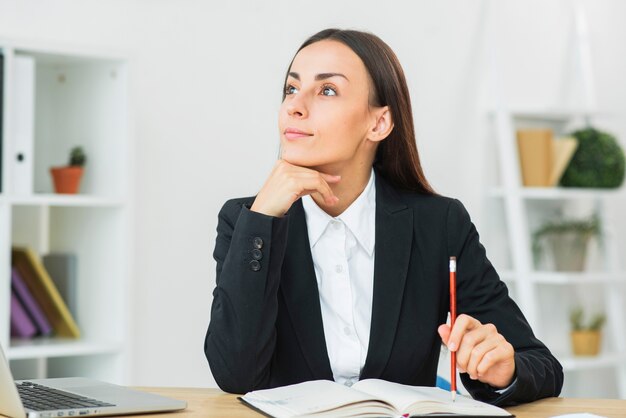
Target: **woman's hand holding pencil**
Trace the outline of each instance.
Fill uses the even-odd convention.
[[[451,325],[445,324],[439,326],[438,331],[444,343],[451,353],[452,361],[456,363],[456,368],[462,373],[468,373],[471,379],[478,380],[498,389],[507,387],[512,383],[515,373],[514,350],[511,344],[499,333],[493,324],[483,324],[473,317],[463,314],[456,316],[456,258],[450,262]],[[454,376],[451,381],[454,390],[456,374],[454,370],[452,372]]]

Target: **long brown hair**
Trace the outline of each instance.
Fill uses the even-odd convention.
[[[285,84],[294,59],[298,52],[307,46],[323,40],[339,41],[349,47],[363,62],[373,82],[374,92],[370,96],[370,106],[389,106],[393,121],[394,127],[388,137],[379,144],[373,165],[384,178],[398,188],[428,194],[436,194],[427,181],[423,172],[416,144],[415,134],[410,97],[404,73],[397,57],[390,47],[378,37],[370,33],[352,30],[325,29],[308,38],[299,48],[290,64],[285,77]],[[283,101],[286,93],[283,88]]]

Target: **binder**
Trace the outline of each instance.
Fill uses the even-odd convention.
[[[0,49],[0,194],[3,190],[3,143],[4,109],[4,55]]]
[[[35,58],[22,55],[14,55],[14,81],[11,102],[12,109],[13,133],[12,155],[10,156],[13,188],[13,192],[18,195],[28,195],[33,193],[34,161],[34,129],[35,107]]]

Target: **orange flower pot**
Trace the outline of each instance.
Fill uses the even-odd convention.
[[[80,182],[83,172],[83,168],[78,166],[66,166],[64,167],[52,167],[50,170],[53,180],[55,192],[62,194],[75,194],[79,192]]]

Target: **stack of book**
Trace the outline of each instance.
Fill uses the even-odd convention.
[[[11,336],[18,338],[32,338],[36,336],[51,336],[75,338],[80,338],[80,332],[75,320],[65,301],[44,265],[32,249],[28,248],[14,247],[12,251],[11,298]]]
[[[521,129],[517,131],[517,138],[523,185],[530,187],[553,187],[557,185],[578,146],[577,140],[571,137],[563,138],[555,138],[552,129]]]

